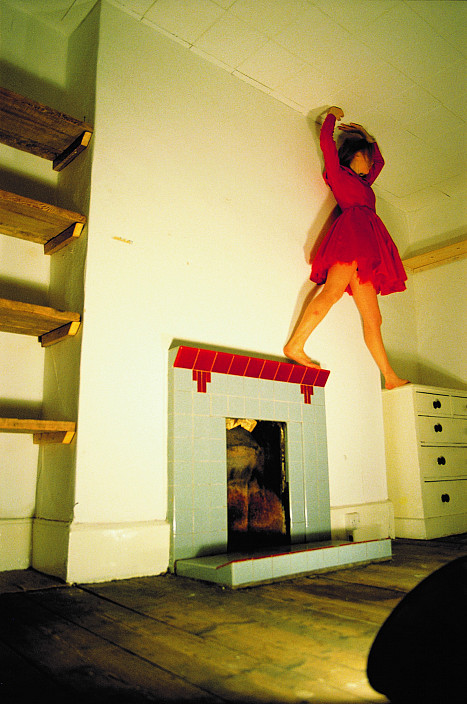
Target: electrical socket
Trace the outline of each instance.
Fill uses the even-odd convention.
[[[352,531],[358,528],[360,524],[359,512],[352,512],[345,514],[345,527],[347,531]]]

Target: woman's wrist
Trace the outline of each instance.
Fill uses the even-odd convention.
[[[344,113],[342,109],[336,106],[333,106],[329,108],[327,112],[328,114],[332,114],[336,119],[337,120],[341,120],[344,115]]]

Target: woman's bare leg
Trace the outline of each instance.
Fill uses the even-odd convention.
[[[377,298],[376,290],[370,282],[364,284],[360,283],[357,273],[354,271],[350,284],[353,296],[362,318],[364,337],[367,346],[382,374],[385,380],[385,388],[390,389],[407,384],[407,380],[399,378],[392,368],[388,359],[381,334],[381,327],[382,319]]]
[[[284,354],[289,358],[303,365],[319,369],[319,364],[314,364],[304,351],[304,345],[311,334],[333,306],[342,296],[355,273],[357,264],[354,262],[349,264],[336,264],[329,269],[326,282],[317,297],[312,299],[305,308],[288,342],[284,348]]]

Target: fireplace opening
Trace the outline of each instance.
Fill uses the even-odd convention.
[[[286,422],[226,418],[228,535],[228,551],[249,551],[270,547],[290,544],[290,523],[289,500],[286,466]]]

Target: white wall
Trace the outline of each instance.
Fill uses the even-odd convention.
[[[125,531],[138,524],[144,532],[153,530],[154,541],[165,523],[167,498],[166,429],[167,352],[173,338],[280,356],[299,302],[309,288],[306,256],[332,203],[320,175],[321,165],[313,136],[302,116],[173,43],[104,2],[101,23],[97,78],[95,133],[85,294],[75,505],[73,529],[87,532],[98,562],[103,543],[95,526],[106,526],[107,555],[114,555],[115,546],[125,544]],[[386,489],[379,375],[363,343],[358,314],[349,296],[337,305],[309,344],[309,353],[332,371],[327,387],[329,449],[332,501],[333,505],[386,500]],[[165,556],[152,554],[147,561],[164,565]]]
[[[467,268],[465,260],[459,260],[414,275],[414,284],[416,300],[417,332],[419,347],[419,379],[422,384],[461,389],[467,389],[467,357],[466,353],[467,341]]]
[[[467,388],[467,356],[465,352],[467,344],[467,261],[466,258],[413,274],[413,283],[415,295],[418,345],[419,375],[420,383],[451,388]],[[430,247],[442,246],[458,240],[460,235],[465,236],[467,217],[467,186],[460,181],[452,183],[445,196],[439,195],[429,207],[411,214],[409,219],[413,251]]]
[[[415,296],[413,276],[408,271],[408,279],[406,283],[406,291],[399,293],[379,297],[379,303],[383,319],[382,333],[389,358],[394,368],[400,376],[414,382],[419,382],[418,343]],[[411,248],[411,229],[408,215],[387,202],[383,198],[377,197],[377,208],[380,216],[395,239],[402,259]],[[377,184],[374,189],[378,193]]]

